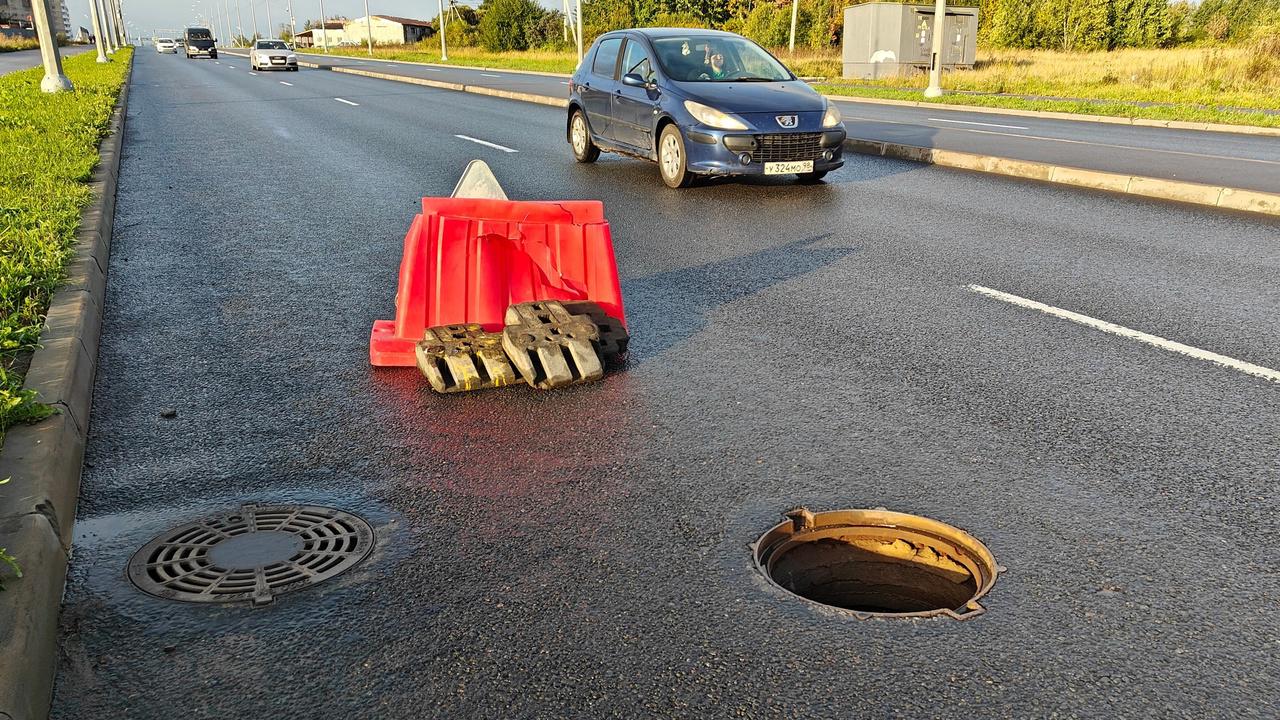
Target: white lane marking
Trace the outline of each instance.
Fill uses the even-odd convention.
[[[495,149],[508,153],[514,153],[518,152],[517,150],[493,143],[468,136],[459,134],[454,136],[455,137]]]
[[[293,84],[285,81],[279,81],[280,84],[288,86],[293,86]]]
[[[1020,126],[1006,125],[991,123],[935,118],[927,118],[929,121],[938,122],[962,124],[1020,130],[1028,130],[1029,128],[1025,126]]]
[[[1073,144],[1184,156],[1247,162],[1274,165],[1280,165],[1280,161],[1179,151],[1145,147],[1095,142],[1016,133],[1011,133],[971,128],[937,128],[952,130],[958,132],[966,132]],[[932,127],[917,121],[897,121],[879,118],[844,115],[844,119],[886,124],[905,125],[920,127]]]
[[[334,99],[339,102],[352,106],[359,106],[359,104],[339,97],[335,97]]]
[[[494,74],[486,73],[485,73],[481,72],[483,73],[478,73],[482,76],[498,78],[502,76]]]
[[[441,69],[433,68],[422,68],[425,70],[433,72],[442,72],[442,70]]]
[[[970,283],[967,289],[982,295],[1081,324],[1105,332],[1146,343],[1159,348],[1216,364],[1280,384],[1280,371],[1274,370],[1132,329],[1001,291]]]
[[[570,83],[566,81],[561,81],[560,84],[565,85],[569,85]]]
[[[235,66],[228,65],[229,69],[236,69]]]
[[[256,76],[259,74],[257,73],[252,71],[251,70],[249,74],[252,76]]]

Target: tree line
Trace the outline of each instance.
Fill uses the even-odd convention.
[[[1165,47],[1194,42],[1238,42],[1280,34],[1280,0],[1113,0],[958,0],[949,4],[979,7],[978,44],[989,47],[1083,51],[1135,47]],[[584,36],[588,44],[597,34],[624,27],[708,27],[740,33],[769,48],[788,45],[791,22],[791,0],[588,0],[583,3]],[[542,8],[535,0],[485,0],[476,8],[452,2],[446,13],[446,40],[455,46],[479,46],[491,51],[542,49],[561,50],[574,45],[561,12]],[[796,39],[797,46],[820,51],[839,46],[842,37],[844,7],[872,0],[799,0]],[[439,17],[432,22],[439,29]]]

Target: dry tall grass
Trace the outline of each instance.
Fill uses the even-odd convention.
[[[39,44],[38,40],[34,38],[17,38],[6,36],[0,36],[0,52],[8,52],[38,48]]]
[[[1125,49],[1106,52],[1074,53],[1038,50],[1007,50],[979,49],[976,68],[946,73],[944,88],[959,90],[1090,99],[1229,106],[1263,109],[1280,109],[1280,36],[1270,36],[1243,47],[1188,47],[1168,49]],[[797,53],[794,58],[784,51],[778,54],[798,74],[840,78],[839,54]],[[923,88],[928,82],[924,72],[912,76],[851,83]]]

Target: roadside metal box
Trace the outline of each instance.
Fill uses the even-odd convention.
[[[935,5],[872,2],[849,7],[844,10],[843,52],[843,77],[847,79],[875,79],[913,73],[930,68]],[[946,9],[943,51],[941,60],[944,69],[971,68],[975,63],[978,7],[950,7]]]

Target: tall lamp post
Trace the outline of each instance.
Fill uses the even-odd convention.
[[[101,19],[99,15],[97,0],[90,0],[89,4],[90,8],[90,18],[95,38],[95,42],[97,54],[97,63],[106,63],[110,61],[105,52],[105,34],[101,26]]]
[[[364,7],[366,15],[367,44],[368,48],[368,53],[371,57],[373,54],[373,43],[372,36],[371,17],[369,13],[368,0],[364,0]]]
[[[943,92],[941,87],[942,61],[942,54],[944,42],[944,31],[946,12],[946,0],[936,0],[935,7],[929,84],[924,93],[924,97],[933,98],[942,96]]]
[[[576,0],[576,14],[575,18],[576,34],[576,45],[578,60],[580,64],[583,59],[583,27],[582,0]]]
[[[795,41],[797,21],[798,11],[798,0],[792,0],[791,7],[790,37],[789,42],[789,51],[794,55],[795,47]]]
[[[35,0],[32,4],[33,20],[36,27],[45,74],[41,82],[41,90],[46,93],[54,93],[73,90],[73,85],[63,72],[57,41],[50,26],[48,0]]]
[[[327,35],[327,25],[325,15],[324,4],[323,0],[320,0],[319,5],[321,18],[320,18],[322,45],[324,52],[328,54]]]
[[[447,62],[446,29],[446,22],[444,0],[438,0],[439,16],[439,31],[441,47],[441,62]]]

